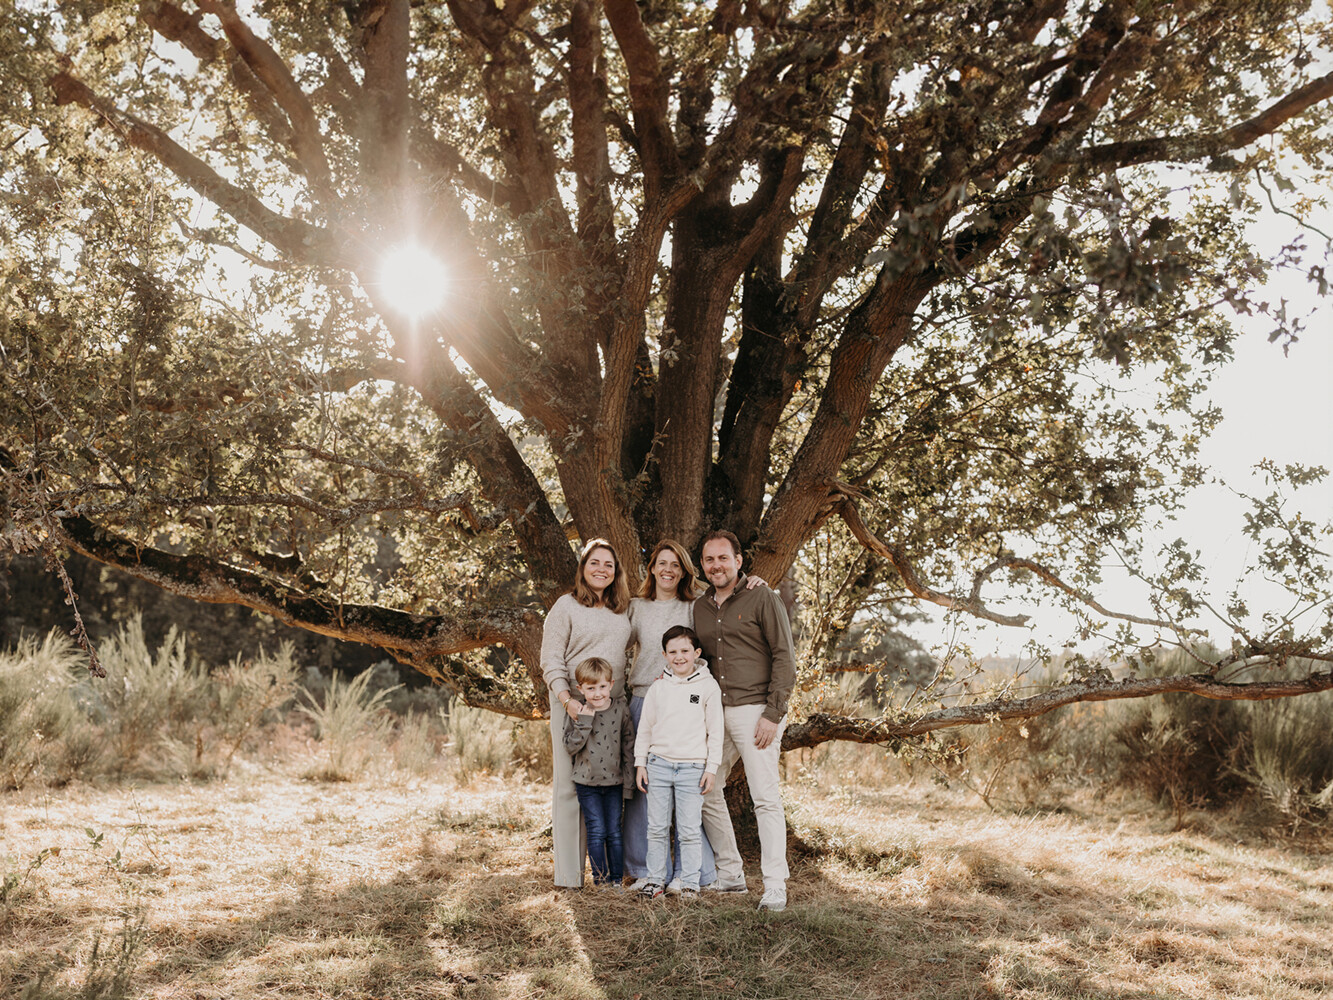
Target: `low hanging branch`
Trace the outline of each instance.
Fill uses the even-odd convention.
[[[237,604],[267,614],[287,624],[335,638],[362,643],[384,649],[428,675],[458,685],[459,678],[440,671],[439,659],[472,650],[503,644],[522,658],[535,685],[540,683],[541,614],[527,607],[472,606],[454,615],[418,615],[378,606],[345,604],[330,598],[316,598],[240,569],[202,556],[180,556],[143,546],[109,532],[83,517],[69,517],[59,520],[55,540],[88,557],[117,568],[175,594],[206,603]],[[483,703],[509,714],[531,715],[531,705],[520,705],[509,697],[499,706]],[[485,687],[486,678],[474,677],[469,679]]]
[[[1298,679],[1239,683],[1224,683],[1204,674],[1125,679],[1117,681],[1095,680],[1070,683],[1027,699],[999,699],[972,705],[947,707],[912,718],[861,719],[818,714],[788,728],[783,736],[783,751],[811,747],[832,740],[869,744],[886,744],[953,727],[1035,717],[1069,704],[1139,698],[1172,693],[1186,693],[1217,700],[1269,700],[1333,690],[1333,671],[1313,674]]]

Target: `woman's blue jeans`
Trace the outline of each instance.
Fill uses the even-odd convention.
[[[637,879],[648,877],[647,854],[647,796],[636,789],[633,797],[624,803],[624,865],[626,873]],[[705,832],[701,839],[702,862],[700,880],[700,885],[705,886],[715,882],[717,877],[712,847]],[[679,876],[681,851],[679,840],[673,831],[672,843],[673,869],[669,881]],[[633,695],[630,700],[630,709],[636,728],[640,720],[644,698]]]
[[[574,783],[586,830],[588,858],[592,869],[594,883],[620,883],[623,878],[623,851],[621,831],[623,794],[623,785],[593,786]]]

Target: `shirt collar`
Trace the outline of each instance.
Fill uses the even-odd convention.
[[[723,604],[735,597],[746,589],[745,585],[747,578],[746,574],[743,570],[738,573],[737,581],[730,595]],[[716,587],[710,584],[704,596],[708,598],[714,605],[720,607],[716,601]]]

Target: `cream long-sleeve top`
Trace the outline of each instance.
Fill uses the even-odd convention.
[[[650,753],[678,763],[702,763],[707,773],[716,774],[720,763],[722,748],[723,716],[721,691],[702,660],[688,677],[680,677],[670,670],[664,670],[659,680],[651,686],[645,698],[636,735],[634,754],[636,766],[645,766]]]
[[[547,616],[544,626],[541,656],[543,678],[552,696],[576,688],[575,669],[586,658],[599,657],[610,662],[613,673],[613,697],[618,698],[623,696],[626,662],[626,652],[630,636],[630,622],[627,614],[617,614],[604,607],[584,607],[569,593],[557,599]]]
[[[694,602],[675,600],[658,601],[650,598],[632,598],[628,614],[631,626],[631,647],[636,649],[627,685],[633,695],[644,697],[652,683],[662,674],[665,662],[662,647],[662,634],[675,624],[693,627]]]

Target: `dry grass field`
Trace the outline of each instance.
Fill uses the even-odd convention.
[[[1177,831],[1171,812],[1132,798],[1075,800],[1058,813],[993,813],[969,793],[901,775],[878,784],[864,751],[844,746],[819,769],[789,768],[788,807],[794,833],[789,909],[774,916],[753,911],[759,895],[649,904],[611,891],[556,892],[551,889],[545,786],[521,776],[467,776],[442,766],[424,778],[383,768],[374,776],[337,784],[304,780],[312,762],[294,750],[266,765],[246,761],[224,782],[38,788],[0,795],[0,845],[9,879],[0,913],[0,997],[195,1000],[230,998],[656,998],[730,996],[747,998],[1218,997],[1311,1000],[1333,996],[1333,858],[1318,828],[1297,842],[1200,812]]]

